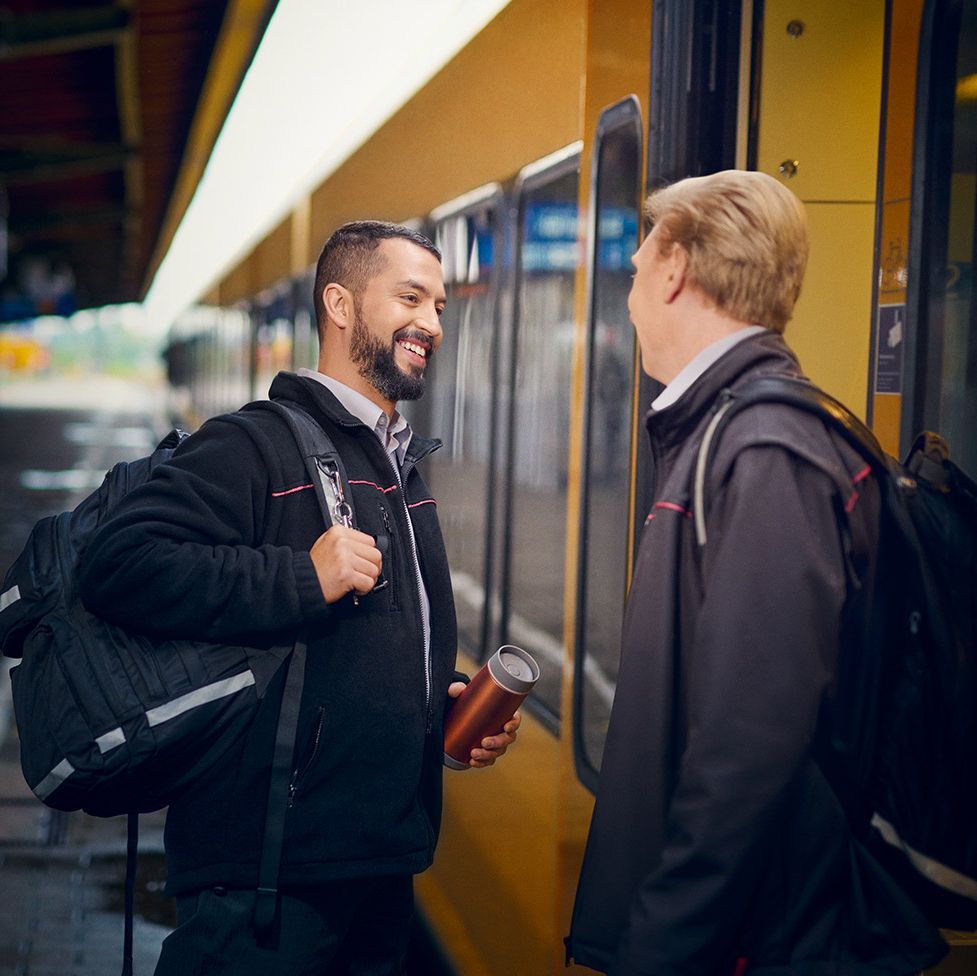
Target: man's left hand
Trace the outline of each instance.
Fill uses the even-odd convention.
[[[474,768],[482,768],[490,766],[501,756],[506,752],[508,747],[516,740],[518,729],[521,723],[521,713],[517,711],[505,725],[501,733],[483,738],[480,748],[474,748],[471,752],[469,765]],[[464,682],[452,682],[448,688],[448,696],[453,699],[458,697],[467,686]]]

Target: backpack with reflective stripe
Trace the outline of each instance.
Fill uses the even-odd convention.
[[[77,597],[75,575],[83,547],[122,497],[149,477],[187,435],[173,430],[149,457],[115,465],[98,488],[73,510],[37,522],[21,554],[7,573],[2,590],[6,604],[0,614],[0,637],[5,655],[22,659],[11,671],[13,706],[20,736],[22,768],[29,787],[46,804],[60,810],[81,810],[101,816],[160,809],[220,759],[249,723],[254,706],[288,649],[271,656],[242,647],[156,640],[121,629],[88,612]]]
[[[977,486],[950,458],[945,442],[937,434],[921,434],[904,464],[886,455],[871,432],[844,405],[802,379],[767,376],[721,394],[699,450],[693,484],[693,506],[698,546],[707,545],[708,500],[705,493],[706,475],[722,429],[737,412],[759,403],[780,403],[814,414],[864,457],[878,482],[881,504],[877,568],[874,580],[857,588],[847,612],[864,623],[864,639],[840,655],[834,696],[826,708],[814,754],[846,810],[854,832],[939,927],[967,930],[977,929]]]
[[[11,672],[13,703],[20,736],[22,772],[34,793],[47,805],[66,811],[82,809],[99,817],[128,813],[128,831],[122,976],[132,976],[133,966],[134,899],[138,841],[138,814],[163,808],[208,773],[244,733],[269,682],[284,660],[288,660],[271,770],[253,924],[258,939],[267,939],[275,917],[287,798],[305,672],[306,634],[299,634],[293,647],[262,649],[185,641],[157,641],[119,628],[86,611],[76,594],[75,575],[84,546],[122,497],[149,478],[158,465],[167,461],[187,433],[175,429],[146,458],[118,464],[106,474],[101,486],[71,511],[38,521],[0,588],[0,650],[21,662]],[[299,405],[265,401],[249,406],[277,414],[288,425],[313,483],[326,528],[331,524],[337,489],[340,499],[352,499],[342,462],[326,433]],[[327,484],[322,469],[334,472]]]
[[[38,521],[0,588],[0,644],[5,655],[22,659],[11,673],[13,705],[20,736],[22,770],[34,794],[48,806],[106,816],[161,809],[214,767],[245,732],[273,676],[292,651],[292,646],[264,649],[180,640],[159,640],[118,627],[88,612],[77,597],[75,575],[84,545],[127,493],[148,479],[159,464],[165,463],[187,434],[173,430],[149,457],[116,465],[106,475],[102,485],[73,510]],[[308,469],[317,473],[311,458],[336,454],[325,432],[300,410],[273,402],[259,405],[280,415],[292,430]],[[317,491],[327,526],[328,511]]]

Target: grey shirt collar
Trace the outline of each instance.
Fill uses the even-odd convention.
[[[396,459],[398,470],[403,464],[404,458],[412,436],[412,430],[405,417],[395,410],[392,419],[388,420],[386,413],[373,401],[334,378],[320,372],[302,367],[298,372],[299,376],[315,380],[328,388],[347,411],[366,425],[377,437],[387,452]]]

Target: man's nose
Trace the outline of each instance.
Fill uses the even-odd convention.
[[[419,316],[420,322],[426,332],[428,332],[435,341],[439,341],[442,334],[442,328],[439,315],[435,306],[423,307]]]

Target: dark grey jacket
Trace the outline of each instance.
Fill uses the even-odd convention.
[[[695,452],[720,390],[764,373],[799,375],[799,365],[779,336],[768,332],[743,340],[709,369],[678,402],[647,419],[656,468],[656,499],[643,531],[625,617],[622,656],[597,797],[567,949],[576,961],[615,976],[732,976],[738,964],[758,976],[916,973],[946,950],[936,932],[852,836],[837,800],[811,756],[821,711],[831,692],[837,654],[847,640],[846,599],[873,568],[879,493],[861,458],[813,417],[780,405],[759,405],[736,415],[723,434],[705,489],[708,542],[697,550],[690,501]]]
[[[353,602],[350,596],[327,606],[308,551],[325,527],[308,474],[285,420],[265,410],[246,410],[207,421],[144,486],[130,493],[92,541],[83,566],[82,596],[91,609],[124,626],[163,635],[258,646],[291,645],[301,627],[311,628],[282,865],[282,884],[293,887],[342,878],[418,872],[430,865],[440,822],[443,711],[456,653],[456,626],[450,579],[435,503],[415,464],[440,443],[414,436],[402,468],[403,489],[378,438],[316,381],[279,373],[270,395],[302,405],[327,431],[345,464],[359,529],[385,541],[383,571],[389,586]],[[255,885],[284,668],[280,670],[246,738],[213,775],[170,807],[166,828],[169,891],[178,893],[207,885]],[[430,669],[425,662],[420,608],[407,521],[409,511],[431,610]]]

